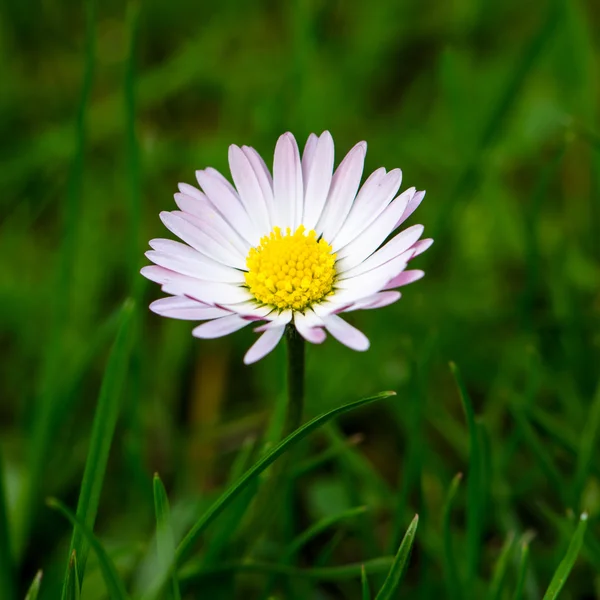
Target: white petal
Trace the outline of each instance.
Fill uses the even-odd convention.
[[[352,306],[342,312],[348,312],[356,310],[381,308],[389,305],[400,299],[402,293],[395,291],[383,291],[355,302]]]
[[[299,225],[303,210],[303,189],[302,170],[298,147],[294,137],[290,132],[279,137],[275,151],[273,169],[273,182],[275,209],[275,217],[273,224],[280,227],[284,234],[288,226],[293,233]]]
[[[284,325],[286,325],[292,320],[293,314],[291,310],[285,310],[280,313],[276,313],[269,320],[269,322],[256,328],[255,331],[259,332],[263,331]]]
[[[312,167],[313,162],[316,149],[319,137],[315,134],[311,133],[308,138],[302,155],[302,161],[301,159],[304,186],[305,192],[309,173]]]
[[[204,231],[183,217],[183,213],[171,212],[173,213],[161,212],[160,217],[167,228],[185,242],[203,254],[225,265],[241,269],[245,269],[245,257],[232,246],[227,246],[220,243],[216,243],[215,237],[209,236],[207,232],[209,228]]]
[[[294,323],[296,328],[302,337],[313,344],[321,344],[326,338],[326,333],[322,328],[323,324],[314,313],[310,312],[316,318],[311,318],[304,314],[297,311],[294,316]],[[318,327],[313,324],[320,321],[321,327]]]
[[[385,285],[385,289],[390,289],[407,285],[422,278],[425,273],[421,270],[408,270],[400,273],[392,279]]]
[[[233,283],[244,283],[244,276],[242,272],[217,262],[201,254],[187,245],[171,240],[158,240],[151,240],[150,245],[156,250],[146,252],[145,256],[158,265],[177,272],[204,280],[219,281]]]
[[[403,223],[406,219],[412,215],[412,214],[421,203],[425,195],[426,191],[417,191],[412,198],[408,204],[404,212],[399,220],[396,225],[396,227]]]
[[[413,254],[413,258],[421,254],[427,250],[433,244],[434,240],[430,238],[420,240],[414,244],[412,248],[414,253]]]
[[[266,164],[263,159],[254,148],[247,146],[242,146],[242,150],[248,159],[254,171],[266,202],[270,218],[271,226],[273,222],[274,201],[273,192],[273,183],[271,174]]]
[[[359,264],[369,256],[382,244],[393,229],[399,217],[404,210],[414,190],[411,194],[403,193],[390,203],[388,206],[362,234],[343,248],[337,253],[338,261],[338,267],[344,271],[348,270]]]
[[[217,282],[206,282],[194,279],[175,273],[169,272],[170,274],[162,284],[164,291],[173,295],[183,296],[187,296],[208,304],[215,304],[224,305],[241,303],[252,299],[251,295],[246,288],[232,284]],[[144,269],[161,269],[161,267],[147,267]],[[148,277],[146,273],[143,274]]]
[[[383,211],[389,204],[397,193],[402,181],[402,173],[400,169],[394,169],[386,174],[385,169],[381,168],[377,170],[365,181],[358,194],[346,221],[332,242],[331,242],[334,252],[346,245],[361,234]]]
[[[237,315],[229,315],[208,322],[198,326],[192,330],[192,336],[205,339],[211,339],[225,336],[238,330],[248,325],[250,322]]]
[[[229,311],[186,298],[174,296],[160,299],[151,303],[149,308],[157,314],[166,317],[185,320],[198,320],[198,321],[217,318],[231,314]]]
[[[261,359],[274,349],[282,337],[285,330],[285,324],[265,331],[247,352],[244,358],[244,363],[248,365],[253,363]]]
[[[367,146],[365,142],[360,142],[352,148],[337,168],[333,176],[330,189],[323,212],[316,229],[327,241],[332,240],[341,228],[350,210],[357,193],[362,175]]]
[[[336,266],[341,275],[341,279],[355,276],[373,269],[398,256],[410,248],[419,238],[422,234],[424,229],[423,225],[414,225],[401,232],[398,234],[361,263],[350,269],[344,269],[349,259],[343,259],[339,260]]]
[[[330,133],[326,131],[318,139],[315,146],[312,159],[307,159],[303,156],[304,187],[305,191],[304,210],[302,222],[308,231],[314,229],[321,216],[331,185],[334,160],[334,144]],[[304,154],[307,154],[308,147]]]
[[[369,340],[363,333],[336,315],[330,315],[324,319],[325,325],[330,334],[343,344],[352,349],[359,351],[366,351],[369,347]]]
[[[229,164],[233,180],[236,186],[241,200],[248,214],[253,221],[258,230],[264,234],[270,232],[271,228],[267,202],[255,171],[246,154],[236,145],[229,146]]]
[[[260,233],[252,223],[241,202],[235,190],[223,176],[213,169],[196,170],[196,176],[199,183],[212,204],[218,210],[237,233],[253,246],[257,245],[260,239]]]

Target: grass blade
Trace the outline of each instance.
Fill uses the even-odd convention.
[[[76,551],[73,550],[70,557],[66,576],[64,586],[66,589],[66,596],[67,600],[80,600],[80,582],[78,574],[78,569]]]
[[[518,573],[516,586],[513,600],[521,600],[522,598],[529,562],[529,545],[527,541],[523,541],[521,545],[521,552]]]
[[[54,498],[50,498],[47,502],[48,506],[61,512],[71,523],[75,529],[81,532],[81,536],[86,540],[88,546],[92,548],[96,554],[109,596],[113,600],[128,600],[128,596],[123,583],[119,576],[115,566],[104,548],[89,528],[76,516],[58,500]],[[78,570],[74,569],[76,578]],[[75,558],[75,553],[71,555]]]
[[[316,417],[289,435],[265,455],[246,472],[235,485],[229,487],[205,513],[192,528],[177,549],[177,560],[181,561],[187,555],[206,528],[255,478],[291,447],[303,439],[321,426],[335,417],[365,405],[393,396],[395,392],[383,392],[374,396],[347,404]]]
[[[588,517],[587,513],[582,513],[580,519],[579,523],[571,540],[565,556],[559,565],[542,600],[553,600],[557,598],[572,569],[576,559],[581,549],[584,539]]]
[[[120,406],[121,393],[126,377],[130,347],[130,326],[134,310],[134,303],[128,300],[123,306],[120,325],[115,342],[111,351],[102,383],[92,429],[91,439],[77,509],[77,518],[92,531],[94,526],[110,448]],[[81,528],[75,528],[71,540],[70,555],[75,549],[78,559],[78,572],[80,585],[83,579],[89,546]],[[63,587],[63,600],[67,591]]]
[[[157,574],[151,589],[144,597],[153,598],[160,594],[164,582],[174,562],[175,552],[175,544],[171,521],[169,502],[164,486],[158,474],[155,473],[153,483],[154,498],[156,519],[156,531],[158,562],[156,566]],[[168,599],[181,600],[181,595],[176,571],[174,569],[171,578],[171,586],[166,596]]]
[[[7,511],[6,495],[4,485],[4,465],[2,455],[0,452],[0,587],[7,600],[12,600],[15,596],[15,591],[13,573],[13,558],[11,546],[11,532],[9,528],[9,523]]]
[[[40,590],[43,573],[40,569],[36,574],[30,587],[24,600],[37,600]]]
[[[418,524],[419,516],[415,515],[401,543],[387,577],[375,600],[391,600],[397,597],[397,589],[406,568],[414,540]]]
[[[450,600],[462,598],[461,585],[459,580],[452,541],[451,512],[454,500],[463,476],[463,473],[458,473],[453,479],[450,485],[443,510],[443,533],[444,555],[444,566],[448,597]]]
[[[368,581],[366,570],[363,564],[361,570],[361,580],[362,600],[371,600],[371,593]]]
[[[483,468],[484,449],[482,447],[482,437],[475,419],[473,405],[464,385],[460,372],[456,364],[452,362],[450,367],[455,379],[465,414],[469,433],[469,468],[467,484],[467,547],[466,551],[467,569],[467,579],[470,584],[476,576],[480,555],[480,546],[483,523],[483,508],[484,498],[483,479],[484,475]]]
[[[509,559],[513,550],[514,538],[514,533],[511,532],[507,537],[493,572],[492,581],[487,596],[488,600],[500,600],[502,592],[502,589],[509,563]]]

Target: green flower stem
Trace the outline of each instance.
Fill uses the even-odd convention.
[[[288,377],[287,381],[288,393],[288,399],[286,409],[286,413],[282,435],[282,439],[294,431],[301,425],[304,405],[305,377],[305,341],[293,326],[289,326],[286,333],[287,349],[287,363]]]

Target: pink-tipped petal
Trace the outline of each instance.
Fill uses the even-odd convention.
[[[408,270],[400,273],[389,281],[385,286],[385,289],[391,289],[407,285],[416,281],[420,279],[425,275],[424,271],[420,270]]]
[[[286,325],[292,320],[293,314],[291,310],[285,310],[280,313],[273,315],[266,324],[257,327],[254,331],[259,332],[266,331],[266,330]]]
[[[367,147],[366,142],[360,142],[352,148],[337,168],[332,179],[328,197],[316,230],[327,240],[332,240],[341,228],[351,208],[357,193],[362,175]]]
[[[417,191],[411,199],[408,204],[404,212],[401,217],[396,224],[395,227],[396,228],[412,215],[412,214],[418,207],[422,201],[425,195],[426,191]]]
[[[275,149],[273,169],[273,182],[275,209],[274,225],[279,226],[284,233],[288,227],[294,232],[299,225],[303,210],[303,186],[302,169],[298,147],[294,137],[290,132],[280,136]]]
[[[278,344],[285,330],[285,325],[266,330],[251,347],[246,354],[244,358],[244,363],[248,365],[258,361],[272,351]]]
[[[325,326],[330,334],[343,344],[352,349],[358,351],[366,351],[370,344],[368,338],[361,332],[338,316],[334,314],[324,318]]]
[[[258,232],[247,213],[235,190],[223,176],[213,169],[197,170],[196,175],[198,182],[211,203],[237,233],[253,246],[259,242],[262,232]]]
[[[273,182],[272,176],[266,164],[262,158],[254,148],[247,146],[242,146],[242,150],[248,159],[253,169],[266,203],[271,225],[273,225],[274,209]]]
[[[304,339],[314,344],[321,344],[326,338],[326,333],[322,328],[314,325],[315,319],[312,320],[302,313],[296,313],[294,316],[294,323],[297,330]]]
[[[326,131],[317,140],[312,159],[303,160],[303,165],[305,192],[304,212],[302,222],[308,231],[314,229],[322,214],[332,181],[334,158],[334,144],[330,133]]]
[[[149,307],[152,311],[159,315],[166,317],[183,320],[194,320],[199,321],[213,319],[229,315],[229,311],[211,306],[186,298],[173,296],[157,300],[151,303]]]
[[[205,339],[212,339],[222,337],[238,330],[248,325],[250,322],[237,315],[231,315],[212,320],[198,326],[192,330],[192,336]]]
[[[229,149],[229,164],[233,180],[238,190],[239,196],[246,211],[258,230],[265,233],[271,230],[271,226],[267,202],[255,171],[246,154],[237,145],[231,145]]]
[[[421,254],[431,247],[434,242],[434,240],[430,238],[420,240],[414,244],[412,248],[413,252],[413,258]]]
[[[384,292],[379,292],[369,297],[359,300],[342,312],[348,312],[356,310],[363,310],[381,308],[389,305],[399,300],[401,296],[401,293],[396,291],[382,291]]]
[[[385,209],[393,199],[397,193],[402,181],[402,170],[394,169],[386,174],[385,169],[379,168],[365,182],[358,193],[348,217],[339,232],[331,243],[335,252],[359,236]]]

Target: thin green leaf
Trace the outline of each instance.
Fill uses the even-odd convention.
[[[371,600],[371,593],[365,567],[362,564],[361,573],[361,582],[362,596],[362,600]]]
[[[397,589],[408,563],[411,551],[414,541],[419,519],[418,515],[415,515],[402,541],[386,579],[375,600],[391,600],[397,597]]]
[[[510,557],[513,549],[514,539],[514,533],[510,532],[507,537],[493,571],[492,581],[487,596],[488,600],[500,600]]]
[[[169,502],[164,486],[158,474],[155,473],[153,483],[154,498],[156,521],[156,534],[158,562],[156,566],[157,573],[152,587],[144,596],[144,598],[155,598],[160,594],[170,570],[171,572],[171,584],[167,593],[167,598],[180,600],[181,596],[176,569],[172,569],[175,555],[175,544],[171,521]]]
[[[47,499],[48,506],[61,512],[71,523],[75,529],[81,532],[81,536],[86,540],[88,546],[92,548],[96,554],[106,587],[111,600],[127,600],[129,597],[126,591],[123,583],[119,576],[115,566],[108,554],[96,537],[86,524],[75,515],[63,504],[58,500],[54,498]]]
[[[123,306],[120,325],[115,342],[111,351],[102,383],[92,429],[91,439],[77,508],[77,518],[93,531],[96,516],[111,444],[121,403],[121,393],[125,382],[129,360],[130,344],[129,332],[134,310],[134,303],[128,299]],[[77,554],[79,580],[82,584],[89,548],[88,543],[80,528],[74,528],[69,555],[75,550]],[[66,592],[63,586],[63,600]]]
[[[600,383],[599,383],[582,432],[577,459],[577,465],[574,478],[573,487],[573,504],[582,508],[581,503],[583,491],[592,465],[596,442],[598,431],[600,427]]]
[[[76,551],[73,550],[70,557],[67,571],[64,586],[66,590],[66,596],[67,600],[79,600],[81,587],[78,575],[78,571]]]
[[[212,577],[232,573],[244,572],[281,575],[291,577],[303,578],[321,581],[338,581],[347,579],[360,578],[363,567],[368,575],[387,573],[393,563],[393,557],[381,557],[364,562],[332,567],[308,568],[300,568],[273,563],[261,562],[245,562],[223,563],[206,569],[197,565],[190,565],[180,570],[180,580],[186,583],[199,578]]]
[[[481,540],[483,524],[483,507],[485,499],[483,464],[484,452],[482,445],[482,438],[476,422],[472,403],[464,385],[460,372],[456,364],[451,362],[450,367],[455,379],[465,414],[469,433],[469,469],[467,483],[467,546],[466,550],[467,570],[467,578],[470,584],[475,577],[480,557]]]
[[[42,570],[39,570],[36,574],[29,589],[25,598],[25,600],[37,600],[39,593],[41,585],[43,574]]]
[[[559,593],[564,585],[572,569],[583,544],[587,523],[588,517],[587,513],[582,513],[577,527],[569,545],[567,552],[557,569],[542,600],[553,600],[558,597]]]
[[[11,532],[9,528],[9,523],[7,511],[6,495],[4,485],[4,466],[2,454],[0,452],[0,587],[7,600],[12,600],[15,596],[15,590],[13,568],[13,558],[11,546]]]
[[[455,558],[455,554],[452,541],[451,512],[454,500],[463,476],[463,473],[457,473],[451,482],[443,509],[443,531],[444,553],[444,568],[448,597],[450,600],[463,598]]]
[[[251,482],[280,456],[315,430],[335,417],[365,405],[393,396],[396,392],[384,392],[374,396],[350,403],[316,417],[289,435],[265,455],[246,472],[235,485],[229,487],[197,522],[177,548],[177,558],[178,562],[184,559],[191,550],[193,546],[207,527]]]
[[[513,595],[513,600],[521,600],[522,598],[529,562],[529,544],[524,540],[521,544],[521,550],[518,573],[514,596]]]

